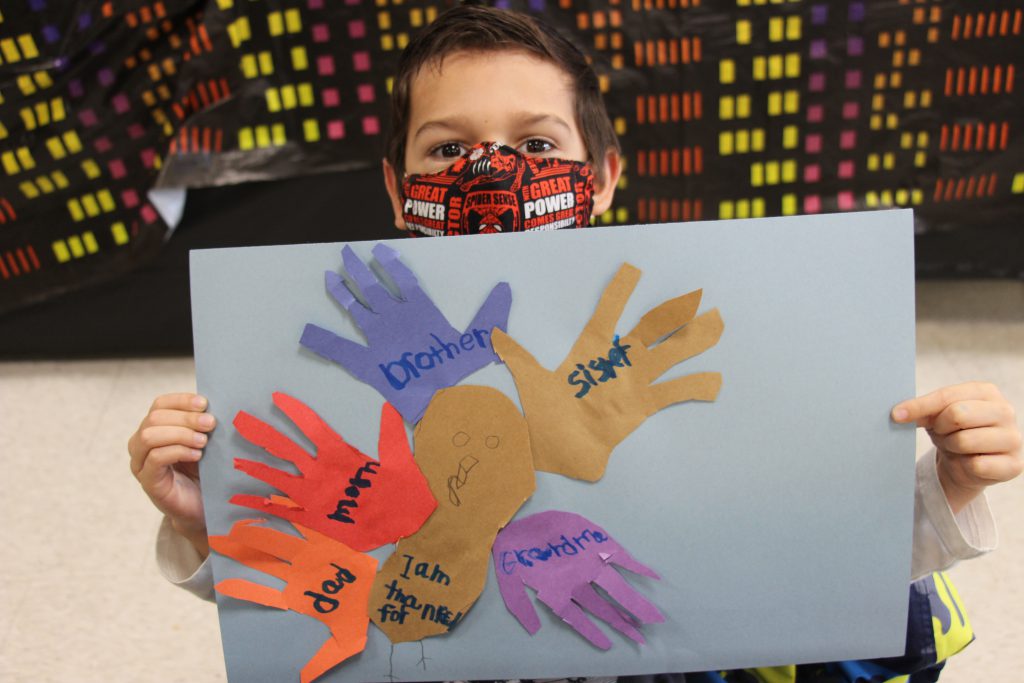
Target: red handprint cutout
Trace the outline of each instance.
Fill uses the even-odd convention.
[[[302,525],[342,542],[358,551],[371,550],[415,533],[438,505],[423,475],[413,460],[401,416],[390,404],[383,405],[378,449],[379,461],[365,455],[350,445],[311,409],[297,399],[276,391],[272,400],[316,446],[316,458],[271,426],[241,410],[232,422],[240,434],[275,457],[292,463],[301,472],[297,476],[251,460],[235,459],[236,468],[274,487],[296,504],[293,508],[271,499],[253,495],[234,495],[231,503],[252,508]]]
[[[215,589],[224,595],[278,609],[293,611],[316,619],[328,627],[331,635],[316,654],[305,664],[300,674],[301,683],[308,683],[351,656],[363,651],[367,641],[369,592],[377,569],[377,562],[373,557],[355,551],[332,539],[297,525],[302,538],[256,525],[260,520],[243,520],[235,523],[228,535],[209,537],[211,548],[245,565],[287,582],[282,591],[243,579],[227,579],[217,584]]]

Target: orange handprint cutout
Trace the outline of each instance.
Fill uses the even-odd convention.
[[[651,415],[669,405],[691,400],[714,401],[722,384],[720,372],[701,372],[657,384],[653,383],[673,366],[716,345],[724,327],[717,308],[695,317],[701,298],[701,289],[669,300],[648,311],[628,334],[620,338],[614,329],[640,277],[640,269],[624,263],[604,291],[594,313],[561,365],[554,372],[543,368],[527,350],[498,328],[492,334],[493,346],[513,376],[527,420],[536,469],[589,481],[601,479],[613,448]]]
[[[271,426],[243,411],[238,412],[233,424],[243,437],[266,450],[272,456],[292,463],[301,472],[297,476],[251,460],[235,459],[236,468],[274,487],[295,503],[294,507],[281,504],[272,499],[253,495],[234,495],[230,502],[277,516],[320,532],[359,551],[371,550],[415,533],[434,510],[437,504],[424,477],[413,459],[401,415],[388,403],[382,409],[378,450],[380,461],[373,460],[350,445],[310,408],[291,396],[276,391],[272,400],[316,446],[316,458]]]
[[[234,598],[282,610],[291,610],[320,621],[330,630],[330,636],[319,650],[302,668],[300,678],[302,683],[313,681],[327,671],[365,648],[369,621],[368,600],[378,562],[372,557],[353,550],[343,544],[298,525],[294,525],[304,538],[256,525],[260,520],[243,520],[235,523],[228,535],[210,537],[210,548],[245,565],[286,582],[282,591],[242,579],[227,579],[214,586],[219,593]]]

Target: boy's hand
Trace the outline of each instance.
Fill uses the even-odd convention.
[[[993,384],[974,382],[946,387],[896,405],[891,412],[893,420],[899,423],[916,422],[918,426],[926,429],[937,450],[937,470],[940,482],[953,512],[957,513],[988,486],[1010,480],[1021,474],[1024,464],[1021,451],[1022,439],[1013,407]]]
[[[131,471],[155,506],[169,518],[174,529],[190,541],[204,558],[209,552],[197,464],[208,439],[205,433],[211,431],[216,423],[214,416],[205,413],[208,402],[204,397],[189,393],[164,394],[155,399],[147,415],[128,441]]]

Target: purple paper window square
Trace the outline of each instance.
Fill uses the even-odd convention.
[[[811,92],[820,92],[825,89],[826,79],[824,72],[815,72],[810,74],[808,82],[808,87]]]
[[[821,203],[819,195],[809,195],[804,197],[804,213],[809,214],[819,213],[821,209]]]
[[[826,23],[828,16],[828,6],[824,4],[818,4],[811,7],[811,22],[815,25],[820,25]]]
[[[340,94],[338,88],[325,88],[322,92],[322,96],[323,106],[328,108],[340,106]]]
[[[29,7],[32,11],[36,11],[36,12],[44,10],[46,7],[46,0],[30,0]]]
[[[124,190],[121,195],[123,205],[127,208],[133,208],[139,204],[139,196],[136,190],[132,189]]]
[[[379,117],[370,115],[362,118],[362,127],[364,135],[377,135],[380,131],[380,126]]]
[[[42,28],[42,33],[45,43],[52,44],[58,42],[60,39],[60,32],[54,25],[47,25]]]
[[[335,63],[333,55],[322,55],[317,58],[317,69],[319,74],[323,76],[329,76],[335,74]]]
[[[137,139],[145,135],[146,130],[144,126],[140,123],[134,123],[129,125],[127,130],[129,135],[131,139]]]
[[[822,146],[822,135],[819,133],[810,133],[805,136],[805,149],[808,154],[816,154],[821,152]]]
[[[846,179],[854,178],[855,170],[854,162],[850,160],[839,161],[837,174],[839,178]]]
[[[810,57],[814,59],[821,59],[827,57],[827,45],[825,39],[813,39],[810,44]]]
[[[364,103],[372,103],[375,99],[375,93],[373,85],[368,83],[366,84],[361,84],[357,86],[357,97],[359,102]]]
[[[862,81],[862,72],[858,69],[851,69],[846,71],[845,78],[845,86],[849,89],[855,89],[860,88]]]
[[[109,87],[113,83],[115,79],[113,71],[109,68],[102,68],[97,75],[97,79],[100,84],[105,87]]]
[[[842,110],[842,117],[847,120],[852,120],[857,118],[859,114],[859,103],[851,101],[852,102],[844,102]]]
[[[846,150],[855,148],[856,144],[856,130],[845,130],[840,132],[840,148]]]
[[[68,91],[71,96],[76,98],[81,97],[84,93],[84,89],[82,83],[80,79],[72,79],[68,85]]]
[[[862,37],[852,35],[847,37],[847,52],[849,56],[859,56],[863,54],[863,41]]]
[[[122,114],[128,111],[131,107],[129,98],[121,92],[112,98],[112,105],[117,112]]]
[[[824,114],[824,106],[819,104],[808,105],[807,112],[807,118],[808,122],[817,123],[823,122]]]
[[[342,139],[345,135],[345,131],[344,122],[341,120],[332,120],[327,122],[327,134],[330,139]]]
[[[330,38],[329,26],[325,23],[320,23],[313,25],[311,29],[313,41],[321,43],[323,42],[327,42]]]
[[[358,51],[353,53],[352,57],[354,70],[360,72],[369,71],[371,64],[370,53],[366,51]]]
[[[108,166],[111,176],[116,179],[119,179],[123,177],[127,174],[126,167],[122,159],[119,158],[108,161]]]
[[[102,54],[106,51],[106,45],[104,42],[96,41],[89,45],[89,50],[90,54],[94,56]]]
[[[91,25],[91,14],[88,12],[82,12],[78,17],[78,26],[79,30],[83,30],[87,28]]]
[[[865,15],[865,6],[863,2],[858,1],[849,3],[849,20],[853,22],[858,22],[863,20]]]
[[[113,146],[109,138],[105,136],[103,136],[96,139],[94,143],[94,146],[97,151],[101,153],[105,153],[109,151]]]
[[[821,173],[820,165],[816,164],[809,164],[804,167],[803,179],[806,183],[814,183],[820,181]]]
[[[536,12],[541,12],[545,10],[546,6],[545,0],[529,0],[529,7],[531,11]]]
[[[854,194],[850,191],[843,191],[838,193],[837,200],[840,210],[851,210],[855,207]]]
[[[88,127],[95,125],[99,121],[93,109],[86,109],[80,111],[78,115],[80,121],[83,126]]]

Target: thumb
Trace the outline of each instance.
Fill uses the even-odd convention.
[[[506,333],[498,328],[494,328],[491,333],[492,344],[495,351],[508,368],[513,377],[517,382],[522,379],[536,376],[544,371],[533,355]]]
[[[494,326],[506,330],[512,301],[511,288],[507,282],[501,282],[494,287],[465,332],[471,333],[476,329],[490,330]]]
[[[409,466],[413,463],[413,456],[408,441],[403,419],[395,407],[389,403],[385,403],[381,411],[380,428],[377,457],[382,468]]]

